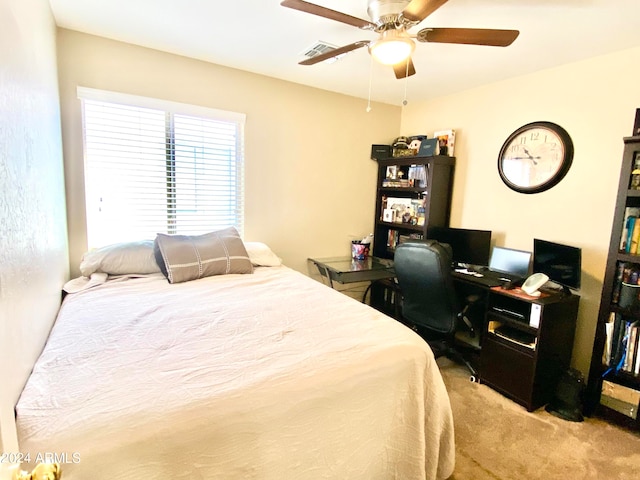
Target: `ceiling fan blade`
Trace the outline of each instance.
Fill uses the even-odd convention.
[[[416,72],[413,62],[410,56],[407,60],[393,65],[394,72],[397,79],[402,79],[414,75]]]
[[[285,0],[281,2],[281,6],[301,11],[350,25],[363,29],[374,29],[375,25],[368,21],[340,12],[301,0]]]
[[[402,12],[402,16],[409,21],[419,23],[448,1],[449,0],[412,0]]]
[[[451,43],[458,44],[464,44],[507,47],[512,44],[519,35],[519,31],[515,30],[481,29],[465,28],[426,28],[418,32],[417,36],[417,40],[421,42]]]
[[[369,45],[370,41],[359,41],[354,43],[334,49],[319,55],[313,57],[298,63],[301,65],[312,65],[354,50],[365,46]]]

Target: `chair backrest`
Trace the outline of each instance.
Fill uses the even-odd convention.
[[[454,334],[458,316],[460,312],[451,274],[451,252],[444,245],[432,240],[421,242],[406,242],[397,246],[394,256],[394,268],[402,296],[402,316],[407,320],[417,325],[442,334]]]

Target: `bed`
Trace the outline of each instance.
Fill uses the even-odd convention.
[[[367,479],[433,479],[450,477],[454,464],[454,430],[449,398],[431,350],[419,336],[393,319],[277,262],[262,262],[251,257],[251,272],[219,274],[171,283],[163,272],[111,275],[94,272],[69,289],[47,343],[15,407],[21,452],[34,460],[49,451],[61,463],[64,480],[203,479]]]

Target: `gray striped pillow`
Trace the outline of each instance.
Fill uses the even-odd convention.
[[[196,236],[157,234],[154,244],[154,253],[159,267],[170,283],[179,283],[214,275],[253,273],[253,266],[243,243],[237,231],[233,226],[225,229]]]

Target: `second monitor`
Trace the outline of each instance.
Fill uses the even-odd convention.
[[[486,266],[489,262],[489,257],[491,249],[491,231],[444,227],[437,227],[433,226],[427,228],[427,239],[435,240],[441,243],[445,243],[451,246],[453,254],[453,262],[458,264],[477,265]]]

